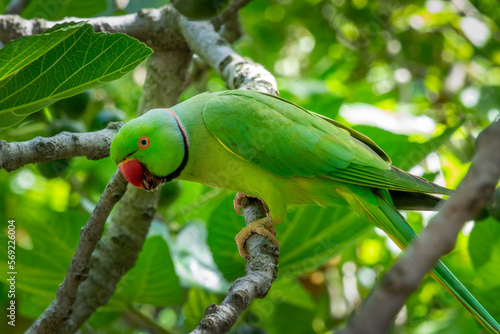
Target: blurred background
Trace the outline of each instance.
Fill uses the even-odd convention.
[[[455,188],[466,173],[474,153],[474,143],[478,133],[500,116],[500,3],[496,0],[413,1],[409,3],[396,1],[338,0],[276,1],[254,0],[241,10],[242,37],[233,45],[236,52],[264,66],[276,76],[281,96],[309,109],[340,121],[369,136],[391,156],[394,165],[450,188]],[[187,182],[171,182],[162,187],[159,209],[136,267],[126,274],[109,304],[101,309],[81,328],[84,333],[186,333],[194,328],[208,305],[222,300],[231,282],[244,274],[244,260],[239,257],[233,237],[245,224],[232,208],[234,193]],[[282,244],[278,278],[265,300],[254,300],[230,333],[329,333],[341,327],[401,252],[384,234],[343,208],[300,207],[291,211],[285,222],[278,227],[278,238]],[[78,242],[80,228],[84,225],[116,167],[110,160],[88,161],[83,157],[26,166],[12,174],[0,170],[0,250],[4,259],[7,253],[7,219],[16,219],[17,292],[17,327],[9,327],[4,319],[0,324],[0,333],[22,333],[54,298],[57,287],[63,279]],[[146,73],[144,64],[121,79],[55,104],[29,117],[21,124],[0,133],[0,139],[10,141],[30,140],[36,136],[52,136],[62,131],[81,132],[103,129],[111,121],[127,121],[134,118]],[[500,320],[500,254],[500,224],[490,218],[481,222],[469,222],[460,235],[455,250],[444,258],[445,263],[491,313]],[[392,329],[392,333],[479,333],[482,329],[468,312],[436,283],[428,277],[400,312]],[[22,13],[25,18],[39,17],[54,20],[69,16],[86,17],[132,13],[142,8],[163,6],[165,1],[87,1],[84,6],[77,1],[67,0],[49,9],[44,1],[32,0]],[[224,82],[208,68],[195,61],[182,101],[206,90],[215,91],[226,89]],[[8,302],[6,284],[7,260],[0,262],[0,308],[5,310]],[[433,213],[405,212],[408,221],[418,232],[427,222]]]

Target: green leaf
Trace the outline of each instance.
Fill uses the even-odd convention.
[[[68,38],[72,35],[79,29],[84,26],[85,22],[80,22],[78,23],[66,23],[45,31],[43,34],[34,36],[25,37],[21,37],[11,42],[6,44],[0,53],[0,80],[2,80],[21,69],[46,53],[58,45],[64,39]]]
[[[214,211],[208,222],[207,228],[208,232],[207,242],[212,252],[214,260],[219,269],[227,280],[232,281],[239,277],[244,276],[244,272],[245,260],[239,254],[237,250],[237,246],[234,239],[236,235],[245,225],[244,219],[236,214],[234,210],[232,200],[235,196],[228,196]]]
[[[19,296],[19,300],[18,307],[19,313],[24,317],[31,319],[36,319],[45,309],[52,301],[55,297],[55,290],[53,294],[42,295],[28,292],[23,290],[15,296]]]
[[[80,230],[87,220],[88,216],[76,211],[72,211],[61,213],[52,212],[48,215],[40,215],[41,207],[35,206],[23,208],[22,212],[17,213],[16,222],[16,234],[18,238],[25,233],[29,234],[33,245],[32,249],[26,249],[16,245],[16,295],[19,293],[22,314],[28,317],[35,317],[55,298],[57,289],[63,280],[72,258],[79,240]],[[0,261],[0,277],[4,283],[8,275],[7,261]],[[2,249],[3,254],[8,254],[6,250]],[[7,242],[2,242],[6,249]]]
[[[326,208],[311,206],[299,207],[290,211],[285,222],[277,226],[277,236],[281,243],[280,256],[279,277],[286,277],[306,273],[314,270],[324,264],[330,259],[352,244],[357,239],[373,227],[354,212],[346,207],[342,206]]]
[[[317,319],[321,321],[321,311],[328,307],[321,299],[321,303],[316,303],[316,309],[312,310],[296,306],[289,303],[283,303],[278,300],[274,300],[267,298],[253,300],[250,309],[252,313],[252,318],[257,319],[256,324],[260,327],[265,328],[266,333],[330,333],[333,331],[316,331],[313,327],[313,321]],[[257,331],[250,333],[261,333]]]
[[[176,274],[167,243],[161,235],[155,235],[147,238],[142,250],[135,265],[120,281],[117,287],[116,298],[127,303],[151,304],[157,306],[163,306],[178,303],[182,300],[182,291]]]
[[[476,222],[470,235],[468,247],[472,262],[478,277],[487,288],[500,287],[500,280],[498,277],[498,268],[500,268],[500,246],[498,242],[500,238],[500,224],[493,218],[492,217],[480,222]]]
[[[91,25],[84,23],[66,23],[55,27],[40,35],[19,38],[7,44],[0,52],[0,128],[6,128],[17,124],[30,114],[35,112],[53,103],[57,100],[75,95],[104,82],[116,80],[134,68],[153,51],[135,39],[123,34],[94,33]]]
[[[49,20],[59,20],[65,17],[92,17],[106,10],[108,1],[98,0],[88,0],[84,1],[76,0],[59,0],[57,1],[30,1],[26,7],[22,12],[22,16],[25,18],[43,18]]]
[[[296,280],[289,278],[284,277],[276,280],[273,284],[269,292],[269,296],[270,300],[277,302],[282,302],[299,307],[304,309],[313,310],[316,306],[314,301],[308,291],[300,284]]]
[[[207,307],[212,304],[217,304],[220,302],[220,298],[216,295],[212,293],[208,293],[200,289],[192,288],[188,290],[187,300],[183,307],[184,311],[184,314],[186,318],[184,323],[187,329],[190,331],[194,330],[202,318]]]
[[[0,0],[0,13],[5,13],[5,9],[7,5],[8,1],[7,3],[7,0]]]

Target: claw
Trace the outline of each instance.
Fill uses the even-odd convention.
[[[243,198],[249,197],[256,198],[261,201],[265,208],[267,213],[269,214],[269,209],[267,205],[264,200],[261,199],[253,196],[251,196],[241,192],[238,192],[235,197],[233,204],[235,210],[238,215],[243,216],[243,214],[241,211],[241,202]]]
[[[272,219],[269,215],[265,217],[251,223],[240,231],[236,236],[235,240],[238,246],[238,250],[240,254],[243,258],[248,259],[249,254],[244,247],[246,240],[254,233],[258,234],[266,238],[279,248],[280,246],[279,242],[275,237],[276,233],[276,229],[273,225]]]

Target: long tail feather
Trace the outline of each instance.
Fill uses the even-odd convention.
[[[376,226],[380,228],[404,251],[407,246],[417,235],[391,203],[382,195],[376,194],[372,196],[356,196],[351,193],[339,191],[349,203],[352,207],[362,211],[361,213],[373,222]],[[451,294],[458,299],[471,314],[491,333],[500,333],[500,325],[441,261],[439,261],[435,266],[432,272],[428,273]],[[388,194],[387,198],[390,198]]]
[[[408,192],[392,190],[389,190],[390,195],[394,206],[399,210],[406,210],[429,211],[435,211],[438,204],[443,200],[436,196],[424,193]]]

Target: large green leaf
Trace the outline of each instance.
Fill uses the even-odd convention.
[[[135,303],[163,306],[178,303],[182,300],[182,291],[176,274],[167,243],[161,235],[155,235],[147,238],[142,250],[135,265],[127,274],[123,276],[118,285],[116,291],[116,300],[124,301],[127,305]]]
[[[57,100],[75,95],[104,82],[116,80],[134,68],[153,51],[135,39],[123,34],[94,33],[92,27],[85,23],[66,23],[55,27],[40,35],[19,38],[7,44],[0,52],[0,128],[10,127],[18,123],[30,114],[35,112],[51,104]]]
[[[270,290],[267,298],[275,302],[284,302],[304,309],[313,310],[315,307],[315,302],[310,294],[303,285],[298,282],[298,279],[289,277],[284,279],[284,277],[276,280],[273,284]]]
[[[231,281],[239,277],[244,276],[244,269],[245,261],[238,253],[236,244],[234,239],[236,235],[245,225],[244,219],[236,214],[233,208],[232,199],[235,197],[230,195],[216,208],[208,222],[208,233],[207,242],[212,252],[214,260],[219,269],[227,280]]]
[[[109,2],[110,1],[96,0],[88,0],[84,1],[78,0],[60,0],[56,1],[36,0],[31,0],[22,12],[22,16],[26,18],[43,18],[49,20],[59,20],[65,17],[92,17],[105,11]]]
[[[51,212],[47,215],[39,212],[44,212],[39,206],[27,207],[17,213],[16,222],[16,233],[18,238],[25,233],[29,234],[34,248],[28,250],[17,245],[16,250],[16,263],[15,270],[18,274],[16,278],[16,290],[20,293],[22,302],[26,301],[30,305],[26,305],[21,308],[22,313],[30,317],[35,317],[38,311],[42,310],[55,298],[57,289],[64,278],[79,240],[80,230],[87,220],[88,216],[76,211],[60,213]],[[4,283],[7,275],[7,261],[1,261],[0,266],[0,277]],[[2,254],[7,254],[6,249]],[[1,244],[7,245],[6,241]]]
[[[344,248],[350,245],[366,232],[372,229],[371,225],[347,207],[334,207],[326,208],[311,206],[292,209],[285,222],[277,227],[278,234],[281,245],[280,252],[280,259],[279,276],[291,276],[306,273],[314,270],[324,264],[330,259],[341,252]]]
[[[500,245],[498,241],[500,238],[500,224],[493,218],[492,217],[480,222],[476,222],[470,235],[468,247],[472,262],[476,271],[478,277],[486,288],[500,288],[500,280],[498,277],[498,273],[500,266]]]

